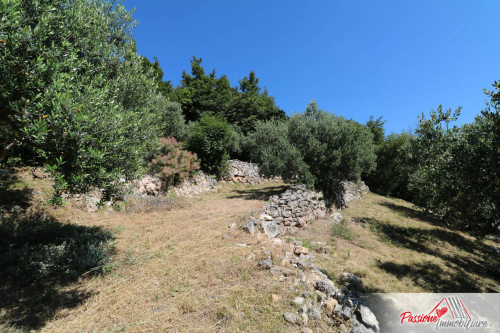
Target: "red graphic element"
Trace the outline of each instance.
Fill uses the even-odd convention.
[[[444,307],[440,309],[438,309],[437,308],[436,313],[438,317],[440,317],[444,315],[448,310],[448,308]]]

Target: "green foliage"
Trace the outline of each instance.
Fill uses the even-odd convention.
[[[242,129],[243,133],[246,134],[253,131],[257,122],[262,121],[269,120],[274,118],[281,119],[285,117],[285,113],[276,106],[274,98],[268,95],[266,87],[262,93],[261,88],[258,86],[259,80],[253,71],[251,71],[248,77],[244,77],[240,82],[240,92],[235,94],[228,108],[225,112],[225,115],[229,122],[238,126]]]
[[[384,195],[396,196],[407,200],[411,200],[411,193],[408,188],[409,180],[409,176],[415,169],[415,163],[412,151],[413,144],[412,143],[414,138],[411,134],[402,132],[401,134],[390,134],[376,147],[377,163],[376,169],[370,174],[365,176],[365,180],[371,191]]]
[[[201,160],[201,166],[204,171],[219,178],[226,172],[228,167],[229,151],[233,145],[235,138],[235,134],[233,128],[224,120],[218,117],[208,114],[203,114],[200,120],[192,125],[187,142],[187,148],[191,151],[196,153]]]
[[[305,163],[301,152],[289,138],[289,121],[281,120],[272,120],[270,121],[257,123],[255,131],[249,135],[249,147],[251,159],[259,163],[260,171],[267,177],[281,176],[285,182],[294,182],[296,181],[310,185],[314,185],[314,178],[309,170],[309,166]]]
[[[449,122],[455,120],[459,116],[460,108],[453,115],[450,110],[443,112],[440,106],[437,112],[432,111],[430,119],[420,118],[419,127],[416,131],[415,152],[419,157],[418,169],[410,176],[410,187],[415,193],[414,203],[442,217],[448,225],[458,229],[471,231],[478,237],[483,237],[487,234],[497,232],[500,222],[500,210],[498,206],[500,199],[500,106],[496,97],[495,93],[491,93],[491,102],[483,112],[470,124],[466,124],[461,127],[449,127]]]
[[[82,274],[91,270],[95,273],[101,272],[108,261],[113,247],[113,234],[98,227],[88,227],[69,224],[62,224],[54,220],[43,213],[28,213],[23,211],[18,207],[14,207],[10,213],[0,213],[0,250],[2,254],[0,258],[0,278],[4,281],[14,281],[19,284],[30,284],[34,282],[42,282],[48,279],[73,279]]]
[[[131,31],[135,24],[130,14],[120,2],[91,0],[59,1],[5,1],[0,4],[3,15],[0,24],[0,39],[7,41],[0,43],[0,71],[4,79],[1,83],[0,116],[2,159],[17,145],[36,165],[46,165],[59,179],[55,186],[57,197],[62,191],[83,192],[95,186],[111,190],[113,182],[121,176],[131,177],[144,165],[145,156],[149,155],[159,147],[158,138],[162,134],[175,135],[173,128],[161,128],[162,121],[179,122],[180,112],[169,107],[167,99],[159,92],[156,84],[158,77],[154,70],[145,68],[143,59],[137,55]]]
[[[378,146],[382,144],[384,140],[385,136],[385,134],[384,125],[386,121],[382,121],[382,116],[378,118],[375,121],[373,116],[372,115],[365,125],[372,133],[374,136],[374,144]]]
[[[285,181],[299,181],[315,187],[323,192],[327,198],[334,199],[336,190],[340,181],[345,180],[359,181],[362,173],[371,171],[375,166],[375,157],[373,141],[373,136],[369,130],[360,124],[328,113],[319,109],[314,101],[308,105],[304,114],[295,114],[287,121],[282,122],[274,121],[257,124],[256,132],[251,135],[253,143],[252,156],[254,160],[260,163],[262,172],[267,176],[281,175]]]
[[[182,105],[182,109],[187,121],[197,121],[202,114],[208,112],[224,118],[230,123],[238,127],[245,135],[254,130],[256,123],[261,120],[269,120],[273,118],[285,118],[285,113],[276,106],[274,98],[268,95],[267,89],[262,90],[258,85],[259,80],[253,71],[246,77],[241,80],[239,89],[231,87],[228,78],[224,75],[217,79],[214,69],[209,75],[205,74],[205,70],[201,64],[203,59],[193,57],[191,64],[191,74],[183,73],[180,87],[176,88],[173,94],[173,99]]]
[[[180,103],[187,122],[188,121],[195,121],[199,119],[203,113],[208,111],[217,114],[223,114],[232,97],[232,90],[227,77],[216,78],[214,69],[209,75],[205,75],[205,71],[201,64],[202,59],[194,57],[191,61],[191,74],[188,74],[184,71],[182,75],[181,86],[176,89],[174,93],[174,100]]]
[[[165,187],[177,184],[193,175],[200,167],[196,154],[187,151],[182,148],[182,144],[177,142],[175,138],[161,138],[160,141],[162,145],[161,155],[152,160],[149,165],[153,172],[159,173]]]

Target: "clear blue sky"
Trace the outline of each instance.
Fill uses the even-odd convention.
[[[233,0],[193,1],[124,1],[127,8],[137,8],[134,17],[139,23],[134,33],[139,53],[151,59],[156,55],[165,73],[164,79],[178,85],[183,69],[190,70],[190,61],[193,55],[203,58],[203,64],[207,72],[215,68],[218,76],[226,73],[233,87],[252,70],[275,98],[278,105],[289,114],[295,111],[302,112],[311,99],[315,99],[321,108],[363,123],[372,115],[385,117],[387,133],[415,128],[418,115],[436,108],[441,103],[445,108],[463,106],[461,122],[471,122],[484,106],[485,97],[482,88],[490,88],[494,80],[500,80],[500,1],[496,0],[354,1],[293,1],[237,1]]]

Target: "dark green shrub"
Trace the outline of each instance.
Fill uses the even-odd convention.
[[[158,89],[154,72],[143,68],[142,58],[137,55],[131,32],[136,23],[122,4],[116,1],[83,0],[67,1],[23,1],[15,0],[0,3],[2,18],[0,25],[0,39],[7,41],[0,43],[0,70],[2,74],[0,108],[0,159],[4,158],[17,146],[22,157],[37,165],[47,165],[56,178],[56,198],[64,191],[84,192],[94,187],[111,188],[117,179],[124,175],[130,179],[144,166],[147,159],[159,146],[158,139],[164,132],[170,135],[178,135],[165,121],[176,123],[182,118],[180,112],[171,105]]]
[[[234,131],[230,125],[223,119],[207,114],[203,114],[198,122],[194,123],[191,128],[187,142],[187,147],[190,151],[195,152],[201,161],[201,168],[206,172],[219,178],[224,175],[228,167],[229,151],[232,147],[235,136]]]
[[[415,170],[415,163],[412,151],[412,144],[413,136],[408,133],[403,133],[399,134],[390,134],[376,147],[377,163],[376,169],[371,173],[365,176],[365,180],[371,191],[384,195],[396,196],[407,200],[411,200],[411,193],[408,188],[410,174]]]
[[[344,180],[359,181],[362,173],[371,171],[375,166],[375,157],[373,141],[373,135],[368,129],[352,120],[348,120],[320,110],[314,101],[307,108],[305,114],[295,114],[285,121],[273,121],[257,124],[256,132],[250,135],[253,143],[252,156],[255,161],[260,163],[262,172],[267,176],[281,175],[287,181],[297,181],[305,183],[323,192],[328,199],[335,199],[334,194],[340,181]]]
[[[471,124],[466,124],[460,127],[449,127],[449,122],[455,120],[459,116],[459,111],[452,115],[450,110],[443,112],[440,106],[437,112],[432,111],[430,119],[420,118],[419,126],[416,131],[415,152],[418,156],[418,169],[410,176],[410,187],[415,194],[414,203],[441,217],[446,224],[454,228],[470,231],[480,238],[488,234],[497,232],[500,225],[500,106],[491,93],[492,98],[491,103]]]
[[[104,230],[99,227],[89,227],[72,224],[65,224],[58,222],[44,213],[40,212],[27,213],[15,206],[10,213],[0,213],[0,262],[0,279],[6,279],[22,284],[29,284],[33,282],[42,282],[46,279],[72,279],[91,270],[95,273],[102,272],[105,265],[109,260],[109,256],[113,248],[113,236],[111,232]]]
[[[161,138],[160,141],[162,145],[161,155],[152,160],[149,165],[153,172],[159,173],[165,187],[166,187],[180,183],[181,181],[190,177],[200,168],[200,163],[196,155],[182,148],[182,144],[177,142],[175,138]]]

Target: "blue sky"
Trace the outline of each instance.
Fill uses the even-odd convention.
[[[451,1],[441,0],[400,1],[293,1],[233,1],[224,0],[202,1],[139,1],[124,0],[127,8],[136,8],[134,18],[140,23],[134,32],[139,53],[149,58],[158,57],[167,79],[178,85],[183,69],[190,70],[190,61],[193,55],[203,58],[203,65],[208,72],[215,68],[218,76],[226,74],[234,86],[252,70],[275,98],[278,105],[289,114],[295,111],[302,112],[311,99],[315,99],[321,108],[363,123],[372,115],[384,117],[388,134],[416,127],[418,114],[429,112],[440,104],[445,108],[463,106],[460,123],[471,122],[484,106],[485,97],[482,88],[490,88],[494,80],[500,80],[500,46],[498,34],[500,19],[500,0]]]

